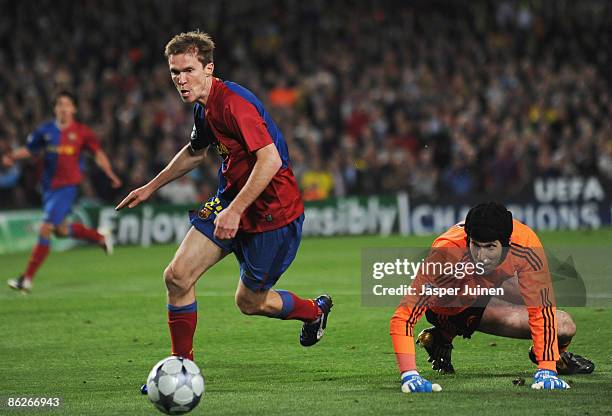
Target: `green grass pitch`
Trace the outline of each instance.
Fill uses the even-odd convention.
[[[309,350],[298,345],[299,322],[242,316],[234,304],[233,296],[239,270],[233,257],[229,257],[206,274],[198,283],[199,322],[195,340],[196,359],[206,378],[206,394],[193,414],[210,415],[322,415],[493,414],[602,414],[612,412],[612,310],[608,308],[568,308],[579,328],[571,349],[594,360],[597,367],[593,375],[565,377],[574,385],[569,392],[532,391],[528,386],[534,369],[526,354],[530,341],[500,338],[478,333],[470,340],[456,339],[453,360],[458,373],[452,377],[435,375],[426,362],[426,353],[417,351],[421,375],[443,386],[442,393],[427,395],[402,395],[387,327],[394,308],[362,307],[360,296],[360,249],[366,247],[427,246],[432,238],[352,238],[304,239],[297,259],[276,287],[292,290],[304,297],[329,292],[335,304],[324,340]],[[95,248],[83,248],[51,255],[37,277],[33,293],[27,297],[3,287],[0,291],[0,396],[62,396],[65,406],[60,410],[47,410],[39,414],[96,415],[149,415],[158,413],[138,390],[153,364],[170,353],[162,272],[175,250],[174,245],[148,248],[119,247],[111,258]],[[612,245],[612,230],[593,232],[542,233],[543,244]],[[2,277],[12,278],[21,271],[30,254],[0,256]],[[511,381],[519,375],[527,380],[527,386],[515,387]],[[0,414],[23,414],[31,412],[0,408]],[[427,326],[423,319],[416,330]]]

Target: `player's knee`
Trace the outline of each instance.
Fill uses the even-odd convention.
[[[175,264],[171,263],[172,264],[168,265],[164,271],[164,279],[168,292],[175,295],[180,295],[188,292],[192,285],[192,283],[187,273]]]
[[[64,225],[56,227],[55,226],[54,233],[57,237],[67,237],[69,233],[67,225]]]
[[[237,294],[235,300],[238,307],[241,312],[246,315],[261,315],[263,311],[263,307],[260,302],[257,302],[256,300],[249,297]]]
[[[565,340],[571,340],[574,336],[576,332],[576,326],[571,316],[567,312],[561,311],[557,311],[558,329],[558,335],[560,339]]]
[[[55,227],[51,224],[47,223],[43,223],[40,228],[39,230],[39,234],[42,238],[49,239],[54,230]]]

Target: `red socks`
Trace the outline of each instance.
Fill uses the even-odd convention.
[[[275,291],[280,295],[283,302],[283,306],[278,318],[286,320],[300,320],[306,322],[310,322],[316,320],[321,315],[321,311],[313,299],[303,299],[288,291],[282,290]]]
[[[94,243],[100,243],[104,237],[99,233],[95,230],[84,226],[84,225],[78,223],[74,223],[70,225],[70,236],[77,239],[88,241]]]
[[[46,258],[49,252],[49,240],[40,237],[38,242],[33,249],[25,272],[24,277],[28,279],[33,279],[35,274]]]
[[[24,273],[24,277],[28,279],[33,279],[37,271],[45,260],[49,253],[50,240],[40,237],[39,238],[38,242],[34,247],[25,272]],[[93,229],[88,228],[78,223],[72,223],[69,228],[71,237],[95,243],[99,243],[105,238],[99,233]]]
[[[172,348],[172,355],[179,356],[193,360],[193,339],[197,323],[197,301],[192,304],[178,307],[168,304],[168,323],[170,331]]]

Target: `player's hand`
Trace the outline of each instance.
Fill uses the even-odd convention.
[[[550,370],[542,369],[538,369],[534,376],[534,381],[532,385],[532,389],[543,389],[547,390],[560,389],[569,389],[570,387],[568,383],[558,377],[556,372]]]
[[[122,183],[121,179],[115,174],[112,174],[109,178],[111,182],[111,187],[115,189],[121,187]]]
[[[214,236],[219,239],[225,240],[226,239],[231,239],[235,237],[237,233],[239,227],[241,215],[229,206],[217,215],[214,221],[215,227]]]
[[[439,384],[433,384],[429,381],[425,379],[415,370],[412,371],[404,372],[402,375],[401,384],[401,388],[402,392],[407,393],[429,393],[433,391],[437,392],[442,390]]]
[[[451,374],[456,373],[451,362],[451,355],[453,347],[452,343],[445,338],[437,327],[432,327],[423,330],[417,337],[416,344],[426,349],[429,356],[428,362],[432,363],[432,369],[442,374]]]
[[[154,191],[145,185],[130,192],[115,208],[118,211],[126,207],[130,208],[134,208],[142,202],[146,201]]]
[[[8,168],[14,165],[14,161],[10,154],[3,154],[1,159],[1,163],[3,167],[7,167]]]

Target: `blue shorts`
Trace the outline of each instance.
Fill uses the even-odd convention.
[[[43,205],[44,215],[43,222],[52,224],[56,226],[62,223],[65,218],[71,213],[72,207],[76,199],[78,190],[76,185],[71,185],[45,191],[43,195]]]
[[[234,253],[240,265],[240,277],[245,286],[256,292],[270,290],[290,265],[296,256],[301,239],[304,214],[285,226],[275,230],[258,233],[247,233],[239,231],[235,238],[228,240],[220,240],[214,237],[215,226],[214,221],[217,215],[228,203],[217,197],[212,197],[198,212],[190,211],[190,221],[193,226],[225,251]]]

